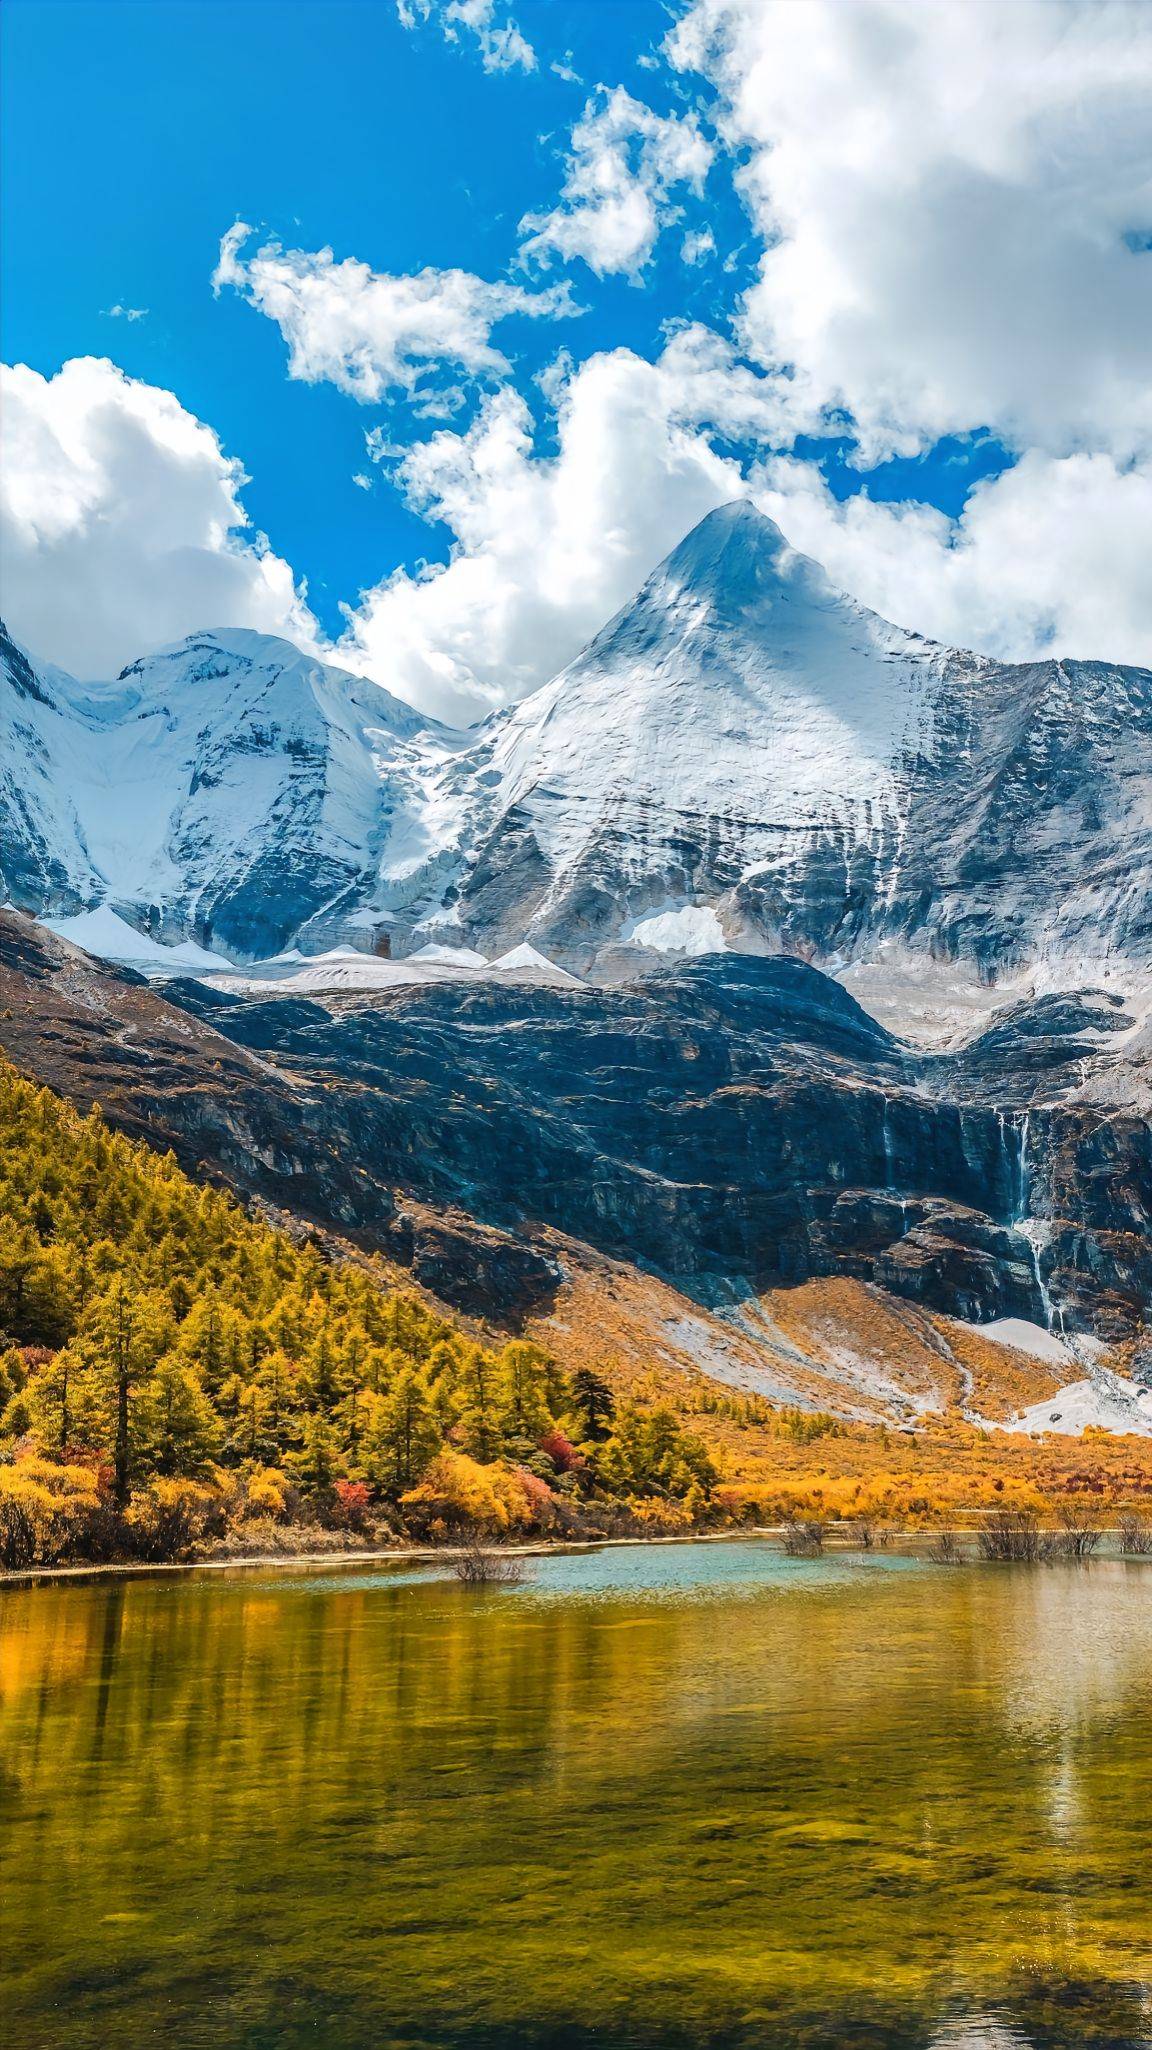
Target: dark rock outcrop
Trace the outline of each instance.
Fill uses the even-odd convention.
[[[530,1235],[544,1225],[665,1276],[706,1304],[842,1271],[934,1308],[979,1320],[1009,1315],[1124,1337],[1152,1304],[1152,1133],[1143,1119],[1060,1096],[1061,1082],[1110,1056],[1110,1036],[1084,1023],[1112,1006],[1024,1007],[958,1056],[920,1055],[885,1032],[841,986],[797,959],[716,956],[614,990],[468,983],[402,986],[370,999],[248,999],[189,981],[158,990],[105,969],[9,916],[7,954],[40,1015],[21,1033],[1,1031],[20,1064],[85,1102],[98,1096],[114,1120],[279,1202],[404,1253],[420,1279],[456,1304],[513,1314],[557,1278]],[[417,1227],[394,1215],[394,1190],[436,1211]]]
[[[399,1208],[392,1183],[361,1141],[361,1090],[334,1086],[327,1075],[307,1076],[256,1054],[180,1007],[130,969],[109,969],[15,913],[0,912],[0,1047],[18,1068],[88,1110],[98,1102],[111,1125],[158,1148],[171,1148],[184,1170],[326,1228],[412,1268],[415,1278],[458,1307],[513,1325],[551,1301],[559,1278],[554,1262],[521,1239],[452,1215],[430,1219]]]
[[[1122,1336],[1152,1297],[1152,1133],[1142,1119],[1039,1098],[1111,1052],[1095,1021],[1126,1022],[1106,1000],[1024,1007],[959,1056],[921,1056],[891,1037],[838,985],[798,960],[714,956],[625,988],[560,990],[457,985],[400,989],[369,1002],[219,1001],[198,985],[184,985],[181,999],[245,1045],[302,1074],[361,1091],[360,1145],[393,1182],[512,1230],[546,1223],[607,1253],[652,1267],[708,1302],[839,1271],[878,1281],[897,1294],[977,1320],[1010,1315]]]

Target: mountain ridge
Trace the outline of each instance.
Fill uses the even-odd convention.
[[[501,956],[526,942],[565,968],[607,982],[703,947],[800,954],[837,973],[920,974],[942,991],[951,978],[979,990],[1034,973],[1038,988],[1152,986],[1152,671],[1091,661],[1002,664],[895,627],[842,593],[746,500],[708,514],[558,678],[467,733],[451,733],[373,685],[260,635],[207,633],[129,665],[115,687],[75,686],[9,647],[3,878],[11,902],[44,916],[106,904],[155,939],[190,939],[239,961],[258,961],[293,945],[310,955],[341,944],[404,956],[430,943]],[[117,843],[100,792],[116,791]]]

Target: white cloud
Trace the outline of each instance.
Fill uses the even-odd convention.
[[[122,318],[131,323],[135,323],[147,317],[149,308],[132,308],[117,302],[112,306],[103,310],[104,316],[111,318]]]
[[[12,631],[36,654],[88,678],[110,676],[143,651],[205,627],[243,625],[309,642],[315,626],[287,567],[250,528],[238,494],[245,480],[241,467],[225,455],[214,432],[184,409],[171,393],[128,377],[104,358],[71,359],[51,380],[24,366],[2,370],[4,459],[0,477],[0,556],[3,560],[5,617]]]
[[[850,414],[866,460],[917,450],[947,433],[987,427],[1020,449],[1104,449],[1121,461],[1152,442],[1148,339],[1152,326],[1152,256],[1132,245],[1152,223],[1152,11],[1143,0],[866,0],[697,0],[668,39],[674,63],[705,72],[720,91],[722,131],[749,158],[740,185],[765,244],[760,279],[743,308],[743,339],[758,361],[791,367],[794,430],[817,430],[832,408]]]
[[[495,0],[397,0],[397,11],[402,24],[410,29],[436,18],[447,41],[457,43],[462,40],[462,31],[475,38],[484,70],[491,72],[519,69],[532,72],[538,66],[535,52],[511,17],[498,19]]]
[[[698,231],[690,231],[684,235],[681,245],[681,257],[686,264],[696,265],[704,261],[707,256],[715,251],[716,245],[712,231],[708,228]]]
[[[111,674],[147,649],[208,625],[244,625],[285,635],[373,677],[424,709],[464,722],[523,695],[574,656],[666,552],[713,506],[749,491],[798,546],[825,562],[836,581],[887,616],[939,638],[1015,659],[1051,653],[1147,662],[1152,645],[1152,581],[1147,576],[1147,536],[1152,527],[1152,468],[1089,453],[1055,458],[1036,451],[973,493],[959,524],[929,506],[834,500],[814,464],[767,453],[749,472],[713,446],[710,436],[777,444],[788,381],[751,372],[717,334],[692,326],[673,335],[654,364],[624,349],[595,356],[577,368],[561,360],[542,397],[556,413],[557,453],[536,457],[529,406],[510,386],[491,394],[468,431],[442,430],[417,448],[366,435],[369,454],[389,463],[411,506],[452,534],[451,562],[393,575],[363,596],[338,647],[325,646],[284,562],[245,535],[241,470],[223,454],[216,436],[167,393],[128,378],[104,360],[77,359],[49,381],[22,367],[5,374],[1,535],[9,624],[34,652],[86,676]]]
[[[826,564],[835,581],[886,616],[944,641],[1016,660],[1052,654],[1146,663],[1152,651],[1152,580],[1147,577],[1147,537],[1152,528],[1152,466],[1121,465],[1102,453],[1052,457],[1037,451],[975,490],[959,523],[926,504],[833,499],[816,464],[768,453],[748,470],[713,447],[713,439],[777,442],[788,407],[787,380],[756,375],[710,330],[692,326],[673,336],[655,364],[623,349],[559,368],[544,397],[557,408],[558,453],[533,456],[531,415],[523,398],[508,387],[493,395],[467,433],[443,432],[401,458],[395,475],[414,511],[448,524],[454,543],[450,564],[395,574],[363,597],[337,654],[402,695],[448,719],[464,722],[528,692],[571,659],[696,520],[725,500],[751,494],[797,546]]]
[[[446,522],[455,541],[452,561],[415,575],[400,571],[362,598],[338,654],[405,697],[451,720],[475,720],[493,706],[522,696],[570,660],[699,517],[743,489],[739,467],[716,453],[691,423],[701,409],[749,419],[755,408],[755,392],[727,376],[730,360],[719,339],[688,329],[654,365],[625,350],[593,356],[555,391],[559,451],[546,459],[532,454],[532,420],[525,399],[508,387],[490,396],[468,432],[443,431],[406,455],[396,474],[410,504],[425,516]]]
[[[213,282],[215,292],[230,285],[279,326],[289,349],[289,376],[309,383],[328,381],[363,403],[376,402],[389,390],[416,392],[421,380],[450,364],[474,376],[492,379],[504,375],[511,365],[491,340],[493,326],[510,316],[551,317],[575,311],[565,286],[533,292],[511,284],[487,282],[465,271],[426,269],[411,276],[379,274],[352,257],[337,263],[329,247],[316,252],[286,250],[272,240],[247,257],[241,253],[253,230],[240,221],[223,236]],[[432,406],[455,403],[452,391],[420,395]]]
[[[670,43],[676,62],[708,75],[763,251],[761,278],[737,314],[743,361],[727,338],[696,325],[673,332],[655,363],[619,348],[575,365],[561,352],[532,395],[556,431],[540,456],[529,401],[512,387],[492,330],[509,314],[557,315],[567,300],[450,270],[404,279],[271,244],[247,256],[242,226],[224,238],[218,274],[282,327],[293,377],[330,380],[358,401],[406,391],[414,414],[440,419],[465,403],[471,379],[493,384],[475,419],[412,447],[374,426],[366,446],[418,512],[451,535],[451,561],[389,576],[351,607],[338,656],[430,711],[465,719],[522,695],[569,660],[691,524],[714,505],[750,489],[797,545],[825,561],[836,581],[888,616],[940,638],[1017,659],[1045,653],[1152,661],[1152,383],[1146,372],[1152,309],[1152,153],[1144,110],[1152,78],[1152,11],[1140,0],[719,0],[694,0]],[[4,537],[13,627],[35,650],[91,675],[204,624],[250,624],[314,643],[317,631],[287,567],[245,529],[240,474],[210,430],[166,394],[85,359],[50,380],[15,370],[5,408]],[[685,191],[703,188],[712,148],[692,117],[667,122],[621,90],[591,100],[574,132],[560,206],[526,225],[529,258],[581,258],[598,272],[636,276]],[[945,433],[994,432],[1018,454],[1013,468],[976,488],[957,522],[928,505],[833,499],[817,466],[785,454],[797,432],[856,432],[861,461],[924,448]],[[455,35],[497,25],[489,5],[451,17]],[[749,469],[729,452],[747,442],[759,452]],[[680,236],[685,261],[702,247],[699,232]]]
[[[525,215],[520,227],[529,234],[521,253],[525,262],[582,259],[596,274],[623,273],[635,278],[651,257],[662,228],[681,216],[670,195],[680,186],[700,194],[715,152],[700,130],[695,115],[663,117],[619,87],[589,100],[571,134],[565,179],[558,205],[549,213]]]
[[[956,523],[928,504],[875,502],[862,495],[837,503],[815,465],[790,458],[769,459],[751,476],[757,503],[783,528],[795,546],[823,562],[837,583],[882,615],[948,644],[967,646],[1009,661],[1050,655],[1152,664],[1152,579],[1147,572],[1152,528],[1152,463],[1121,465],[1102,451],[1057,457],[1033,450],[1009,471],[976,487]]]

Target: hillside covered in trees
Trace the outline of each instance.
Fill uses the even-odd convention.
[[[698,1515],[718,1478],[706,1446],[668,1409],[615,1401],[605,1380],[589,1367],[565,1375],[538,1346],[519,1341],[486,1347],[413,1296],[397,1291],[371,1261],[334,1259],[313,1235],[298,1237],[246,1213],[226,1194],[192,1183],[173,1160],[111,1131],[98,1111],[86,1117],[5,1066],[0,1067],[0,1563],[178,1555],[197,1539],[263,1520],[377,1535],[596,1530],[676,1504]]]
[[[555,1331],[507,1341],[467,1326],[401,1285],[381,1261],[334,1251],[306,1227],[273,1225],[153,1151],[0,1064],[0,1570],[59,1563],[173,1559],[201,1551],[291,1553],[369,1543],[681,1532],[706,1524],[841,1521],[858,1533],[982,1517],[1008,1503],[1054,1521],[1074,1502],[1116,1513],[1152,1502],[1152,1442],[1098,1431],[1038,1440],[975,1426],[948,1407],[904,1431],[765,1402],[671,1367],[656,1344],[621,1325],[619,1287],[573,1294]],[[891,1350],[891,1307],[857,1290],[843,1341]],[[980,1379],[983,1400],[994,1392],[974,1334],[946,1327]]]

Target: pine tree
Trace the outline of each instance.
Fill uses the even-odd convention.
[[[587,1437],[594,1442],[606,1440],[611,1431],[614,1412],[614,1400],[608,1384],[590,1368],[580,1366],[572,1377],[572,1393],[574,1407],[584,1425]]]
[[[470,1456],[484,1464],[494,1460],[499,1454],[501,1437],[497,1403],[497,1373],[491,1358],[477,1345],[468,1349],[461,1364],[458,1387],[461,1410],[459,1429],[461,1443]]]
[[[533,1450],[552,1422],[546,1399],[547,1358],[539,1349],[523,1341],[512,1341],[502,1349],[497,1362],[499,1392],[498,1405],[501,1433],[504,1441],[520,1452]]]

